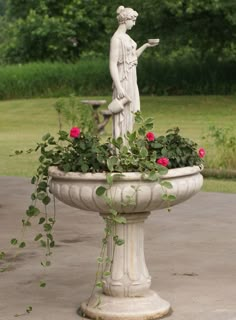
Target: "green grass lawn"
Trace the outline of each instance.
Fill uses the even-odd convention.
[[[36,99],[9,101],[0,101],[0,175],[23,176],[31,176],[34,170],[37,166],[37,155],[20,156],[8,157],[17,149],[21,149],[25,150],[29,148],[34,147],[36,142],[47,132],[54,134],[58,131],[57,116],[53,106],[57,99]],[[201,138],[207,135],[209,126],[213,125],[224,128],[231,127],[233,135],[236,135],[236,96],[193,96],[167,97],[145,96],[141,98],[141,110],[145,116],[152,116],[155,120],[155,127],[153,131],[158,135],[162,134],[169,128],[180,127],[182,134],[198,142],[200,147],[204,147],[205,141]],[[221,182],[207,179],[204,186],[204,191],[217,191],[236,192],[236,182]],[[105,136],[111,134],[111,121],[106,128],[106,132]],[[111,97],[95,97],[101,99],[105,99],[109,102]],[[68,124],[62,129],[69,130],[70,126]],[[90,97],[79,97],[80,100]],[[207,149],[208,154],[212,151]]]
[[[205,177],[203,186],[202,191],[209,192],[215,192],[232,193],[236,193],[236,181],[234,180],[223,180],[206,178]]]

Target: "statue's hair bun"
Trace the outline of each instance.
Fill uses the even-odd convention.
[[[119,6],[116,12],[118,13],[116,14],[119,14],[123,11],[125,7],[123,6]]]

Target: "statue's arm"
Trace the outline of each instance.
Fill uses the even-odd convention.
[[[141,46],[141,47],[136,50],[137,57],[139,57],[143,52],[146,48],[155,46],[159,43],[152,44],[148,43],[145,43],[145,44]]]
[[[119,52],[120,44],[120,40],[116,38],[113,38],[111,39],[110,48],[109,67],[111,76],[114,84],[116,88],[117,92],[117,98],[120,99],[124,97],[125,96],[125,92],[123,88],[122,87],[119,76],[118,67]]]

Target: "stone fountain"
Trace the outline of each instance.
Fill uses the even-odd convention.
[[[144,222],[153,210],[162,209],[170,205],[162,199],[163,192],[168,192],[157,182],[146,179],[139,172],[129,172],[116,177],[112,185],[108,190],[108,197],[113,201],[113,208],[126,218],[126,224],[116,224],[116,234],[126,242],[121,246],[117,246],[113,252],[114,243],[112,238],[108,241],[107,256],[113,261],[110,275],[103,278],[103,287],[101,291],[95,292],[91,298],[81,304],[80,309],[83,315],[81,319],[119,320],[149,320],[157,319],[167,314],[170,309],[170,303],[162,299],[155,291],[151,290],[151,279],[146,265],[144,253]],[[113,100],[108,108],[113,111],[113,138],[121,136],[125,138],[125,134],[133,129],[133,113],[140,110],[139,97],[136,76],[137,59],[146,48],[155,46],[159,43],[159,39],[153,39],[137,49],[136,44],[126,33],[135,23],[138,13],[132,9],[121,6],[117,9],[117,17],[119,25],[111,40],[110,53],[110,71],[113,82]],[[105,173],[78,173],[72,172],[66,173],[61,171],[56,167],[50,167],[49,172],[51,177],[50,184],[50,189],[54,196],[66,204],[79,209],[98,212],[103,217],[107,216],[110,209],[101,197],[97,196],[96,191],[99,186],[107,184]],[[203,182],[199,167],[195,166],[169,170],[161,179],[172,184],[171,194],[176,195],[176,200],[171,203],[172,206],[187,200],[200,190]],[[135,198],[132,203],[124,205],[131,196]]]
[[[145,262],[144,249],[144,222],[147,218],[152,210],[161,209],[168,206],[167,202],[162,199],[163,189],[158,182],[153,182],[143,179],[141,173],[124,173],[122,177],[117,177],[107,195],[113,200],[114,209],[126,218],[126,224],[118,224],[116,232],[119,238],[126,240],[123,246],[116,247],[114,257],[112,256],[113,252],[113,241],[111,238],[108,244],[108,257],[113,260],[111,275],[103,279],[104,286],[101,292],[96,293],[87,306],[87,301],[81,304],[81,309],[89,319],[118,320],[122,319],[127,320],[143,320],[156,319],[168,313],[170,308],[170,303],[160,298],[159,295],[150,289],[151,283],[151,279]],[[109,208],[100,197],[96,195],[97,188],[102,185],[106,185],[106,178],[105,173],[65,173],[59,170],[55,167],[51,167],[50,172],[51,180],[50,189],[56,198],[71,206],[84,210],[99,212],[102,217],[106,216],[109,212]],[[176,199],[172,204],[172,206],[184,201],[188,199],[200,190],[203,180],[199,167],[184,167],[186,168],[171,169],[162,179],[172,183],[171,194],[175,195]],[[128,205],[124,206],[127,196],[132,196],[134,192],[136,188],[135,197],[135,204]],[[97,308],[98,295],[100,303]]]

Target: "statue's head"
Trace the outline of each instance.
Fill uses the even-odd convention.
[[[123,6],[119,6],[116,12],[117,12],[117,19],[119,24],[124,24],[127,20],[131,20],[135,21],[138,15],[138,13],[134,10],[131,8],[126,8]]]

